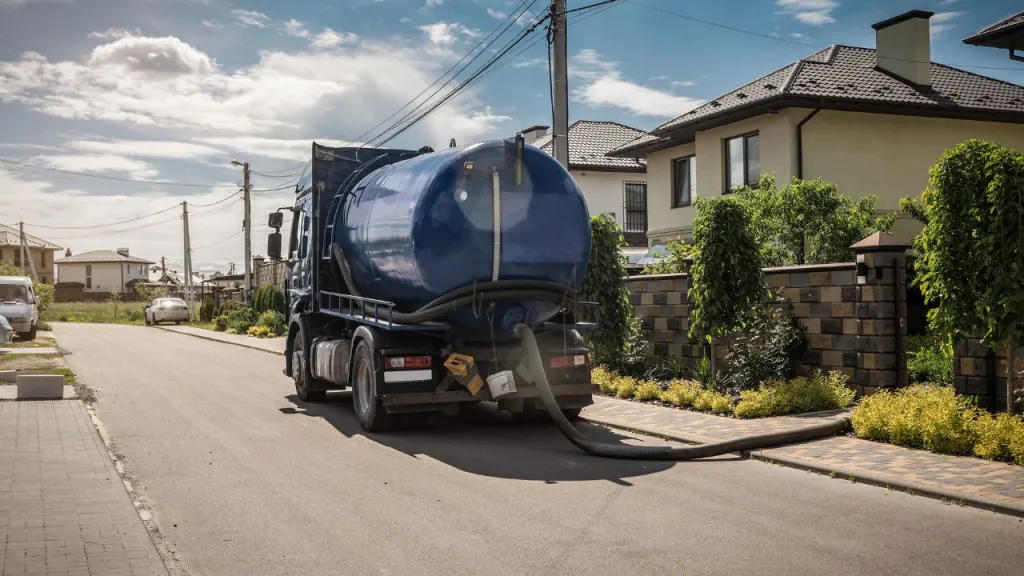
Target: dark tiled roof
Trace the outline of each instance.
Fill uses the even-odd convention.
[[[605,170],[646,171],[646,161],[642,159],[609,157],[605,155],[612,150],[647,134],[643,131],[613,122],[579,120],[569,125],[569,164],[571,169],[580,169],[584,168]],[[531,144],[553,154],[552,137],[549,133]]]
[[[877,68],[875,49],[833,45],[806,58],[772,72],[655,128],[651,134],[664,140],[668,133],[699,123],[714,122],[715,117],[772,101],[789,99],[811,103],[816,99],[837,102],[882,105],[892,107],[950,113],[960,112],[1015,113],[1024,122],[1024,87],[937,63],[931,63],[931,87],[913,85]],[[614,150],[610,154],[624,153],[648,146],[657,139],[652,138],[638,139]]]
[[[984,28],[970,37],[964,39],[964,43],[978,45],[995,38],[1013,33],[1020,33],[1024,32],[1024,12],[1021,12]]]

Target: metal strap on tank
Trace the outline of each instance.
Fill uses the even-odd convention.
[[[493,246],[492,281],[497,281],[499,277],[499,273],[501,252],[501,213],[500,190],[500,179],[498,171],[496,167],[492,172],[493,218]]]

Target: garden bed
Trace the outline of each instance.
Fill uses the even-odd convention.
[[[854,434],[859,438],[889,443],[905,447],[923,449],[942,454],[971,455],[991,460],[1004,461],[1024,465],[1024,418],[1003,413],[996,416],[977,408],[975,399],[957,395],[952,388],[929,385],[916,385],[893,392],[884,391],[863,399],[853,412],[852,419]]]
[[[592,379],[597,384],[602,395],[671,407],[742,418],[757,418],[844,409],[853,405],[855,393],[846,386],[846,376],[840,372],[816,373],[809,377],[767,381],[754,389],[742,391],[735,395],[703,385],[696,381],[679,379],[667,381],[645,380],[619,375],[602,367],[592,370]]]

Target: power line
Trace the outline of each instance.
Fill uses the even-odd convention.
[[[816,45],[810,43],[794,41],[779,37],[739,28],[690,16],[662,8],[646,4],[637,0],[624,0],[639,6],[662,13],[675,16],[683,19],[719,28],[788,44],[820,49],[826,48],[826,46]],[[948,67],[966,68],[1021,71],[1021,67],[1008,67],[960,64],[943,64]],[[887,57],[887,59],[907,62],[931,64],[931,61],[922,61],[918,60]]]
[[[588,5],[564,11],[563,14],[568,15],[576,12],[588,10],[604,5],[610,4],[615,2],[619,0],[605,0]]]
[[[140,184],[167,186],[187,187],[218,188],[236,187],[238,185],[217,185],[193,183],[184,183],[164,182],[148,180],[126,178],[96,174],[85,173],[38,165],[4,158],[0,158],[0,163],[2,163],[78,176],[99,179]]]
[[[250,170],[250,173],[269,178],[278,179],[291,178],[298,177],[302,172],[296,172],[289,174],[274,175],[261,172],[254,170]]]
[[[547,13],[544,16],[536,19],[531,26],[527,28],[515,38],[507,43],[497,55],[489,60],[478,70],[462,83],[454,88],[436,103],[398,130],[379,143],[378,146],[382,146],[406,131],[470,85],[479,77],[492,67],[513,48],[520,43],[542,23],[550,17]]]
[[[162,210],[133,218],[116,222],[87,226],[69,226],[65,227],[57,226],[47,226],[28,223],[24,223],[25,226],[37,228],[57,230],[81,230],[103,228],[133,222],[147,218],[179,208],[181,204],[169,207]]]
[[[217,205],[237,196],[243,192],[240,190],[220,200],[210,203],[206,204],[202,204],[194,203],[190,204],[191,207],[196,207],[200,208],[207,207],[211,207]]]
[[[239,230],[231,235],[216,241],[197,247],[190,249],[193,251],[200,250],[217,245],[240,235],[245,231],[243,230]]]
[[[368,145],[398,125],[435,96],[439,91],[443,89],[477,59],[521,17],[522,17],[537,0],[532,0],[529,6],[525,5],[526,0],[521,0],[520,5],[521,11],[517,14],[511,12],[507,19],[508,23],[502,28],[501,23],[497,26],[437,79],[425,88],[411,100],[386,118],[354,139],[357,142],[373,132],[400,113],[406,108],[418,100],[432,87],[446,77],[469,56],[475,52],[475,56],[423,101],[386,129],[365,144]],[[488,41],[499,29],[498,34]],[[489,42],[481,49],[485,41]]]
[[[138,226],[123,229],[111,230],[90,233],[89,237],[102,236],[106,236],[139,230],[153,227],[159,225],[180,220],[182,216],[178,215],[172,218],[148,223]],[[63,237],[49,238],[52,240],[79,240],[83,238],[82,236],[67,236]],[[173,208],[180,208],[180,206],[176,206]]]

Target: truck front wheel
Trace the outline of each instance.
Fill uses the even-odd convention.
[[[387,413],[385,407],[381,404],[376,384],[376,372],[370,345],[363,339],[357,345],[353,359],[352,386],[353,405],[357,420],[363,430],[367,432],[380,432],[388,430],[394,426],[395,416]]]
[[[314,390],[310,388],[313,378],[308,361],[309,357],[305,347],[303,330],[301,329],[295,334],[292,349],[292,374],[297,396],[303,402],[317,403],[326,400],[326,390]]]

